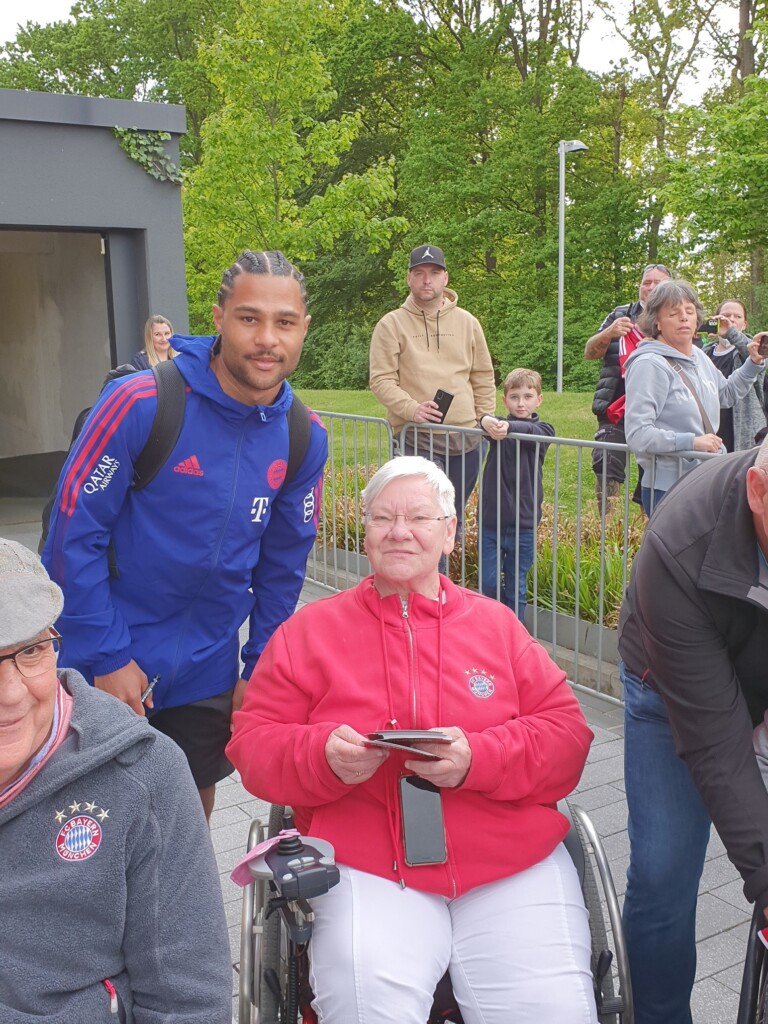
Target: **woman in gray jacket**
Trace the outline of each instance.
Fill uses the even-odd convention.
[[[717,433],[721,407],[730,407],[745,396],[763,370],[764,363],[758,352],[758,343],[755,339],[747,344],[749,359],[727,379],[692,341],[705,315],[695,291],[688,282],[669,280],[661,283],[650,296],[637,325],[647,337],[626,362],[626,398],[625,427],[627,443],[645,472],[642,490],[643,507],[648,515],[678,477],[694,468],[699,460],[694,457],[680,457],[679,452],[725,453],[725,448]]]

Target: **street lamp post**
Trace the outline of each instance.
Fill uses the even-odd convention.
[[[587,146],[579,140],[560,140],[558,144],[559,164],[559,228],[558,232],[559,250],[558,281],[558,314],[557,337],[557,374],[556,391],[561,394],[563,387],[563,319],[564,297],[564,256],[565,226],[565,153],[588,150]]]

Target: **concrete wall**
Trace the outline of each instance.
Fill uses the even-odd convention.
[[[156,311],[168,316],[179,333],[186,333],[188,326],[180,186],[167,181],[157,181],[122,150],[113,132],[114,127],[168,131],[172,136],[166,147],[171,159],[179,163],[178,135],[186,129],[184,108],[177,106],[0,90],[0,229],[30,228],[55,231],[88,229],[105,236],[111,276],[107,286],[111,328],[118,363],[135,351],[137,327]]]
[[[67,450],[74,420],[80,410],[94,402],[110,364],[109,339],[104,264],[100,236],[92,233],[51,233],[0,231],[0,307],[2,314],[0,333],[0,458]],[[142,346],[138,337],[133,351]]]
[[[188,328],[180,188],[174,183],[156,180],[120,148],[114,127],[171,133],[166,152],[178,163],[178,139],[186,127],[184,107],[0,89],[0,357],[0,495],[44,495],[53,485],[78,411],[94,402],[108,367],[126,361],[143,345],[143,323],[151,313],[168,315],[179,334]]]

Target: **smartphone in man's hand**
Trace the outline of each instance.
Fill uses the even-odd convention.
[[[454,398],[454,395],[441,389],[438,389],[433,400],[438,407],[438,411],[441,413],[442,421],[444,421],[447,413]]]

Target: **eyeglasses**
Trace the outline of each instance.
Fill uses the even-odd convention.
[[[61,647],[61,635],[56,634],[14,653],[0,657],[0,663],[11,660],[15,663],[18,672],[25,678],[32,678],[44,671],[50,660],[58,655]]]
[[[645,266],[642,272],[643,277],[648,271],[653,270],[659,270],[666,274],[671,278],[672,276],[671,271],[664,265],[656,263],[652,264],[649,264]]]
[[[388,530],[392,528],[398,518],[402,519],[407,527],[412,530],[430,526],[434,522],[449,520],[451,516],[430,516],[419,514],[397,514],[364,512],[364,518],[369,528]]]

